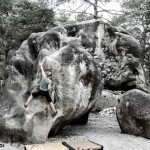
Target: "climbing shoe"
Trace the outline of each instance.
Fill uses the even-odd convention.
[[[55,117],[58,113],[57,109],[56,112],[52,113],[52,117]]]
[[[24,107],[27,108],[27,106],[28,105],[24,104]]]

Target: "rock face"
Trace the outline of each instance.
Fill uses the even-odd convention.
[[[139,42],[123,30],[123,31],[117,28],[112,27],[108,25],[107,25],[105,29],[106,30],[105,35],[102,42],[102,46],[104,54],[106,59],[102,65],[102,70],[104,70],[103,75],[104,73],[105,79],[105,88],[112,90],[122,90],[127,91],[130,89],[136,88],[143,89],[145,88],[145,80],[143,70],[141,66],[140,59],[139,59],[141,51],[141,48]]]
[[[114,91],[106,90],[104,89],[99,97],[96,97],[97,100],[94,108],[93,111],[100,111],[107,108],[112,107],[116,107],[118,103],[118,99],[119,99],[121,95],[121,91],[120,93],[114,93]]]
[[[117,107],[117,117],[121,130],[125,133],[131,134],[148,138],[150,139],[150,95],[140,90],[135,90],[137,89],[126,92],[122,97],[121,96],[120,102]]]
[[[0,133],[0,139],[13,142],[20,141],[30,143],[36,143],[45,142],[48,137],[55,134],[66,125],[70,123],[80,123],[85,124],[88,120],[88,115],[91,110],[100,96],[103,88],[114,90],[125,90],[132,89],[136,87],[140,89],[144,89],[145,83],[143,72],[139,60],[140,50],[140,46],[138,42],[122,29],[115,27],[113,27],[101,21],[97,20],[98,21],[90,21],[62,27],[55,27],[46,32],[36,33],[31,34],[27,40],[23,42],[21,46],[12,57],[12,66],[9,66],[9,72],[7,80],[5,82],[5,86],[2,92],[4,93],[1,100]],[[56,107],[59,111],[56,117],[52,119],[50,112],[47,111],[48,103],[43,97],[38,97],[32,101],[27,109],[22,106],[26,101],[30,93],[38,89],[40,80],[39,61],[42,61],[44,69],[52,69],[53,90],[51,94]],[[101,76],[102,72],[103,79]]]
[[[67,34],[67,30],[63,27],[56,27],[46,32],[32,34],[27,40],[23,42],[20,48],[16,52],[12,59],[13,66],[10,67],[10,71],[8,79],[6,80],[3,99],[1,112],[0,125],[0,139],[13,142],[19,141],[33,143],[45,142],[48,136],[54,135],[63,127],[69,123],[76,122],[87,123],[89,111],[93,108],[96,101],[95,96],[98,89],[102,87],[100,74],[93,57],[88,51],[92,48],[92,45],[86,45],[86,40],[90,43],[87,38],[83,38],[86,36],[81,29],[76,37],[69,37]],[[39,89],[40,73],[38,65],[41,60],[45,69],[52,69],[53,92],[52,95],[55,106],[58,111],[58,115],[52,119],[51,113],[48,110],[49,104],[43,97],[39,97],[33,100],[26,110],[23,105],[31,92]]]

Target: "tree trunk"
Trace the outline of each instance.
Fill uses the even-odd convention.
[[[95,0],[94,3],[94,19],[98,19],[98,13],[97,6],[98,0]]]

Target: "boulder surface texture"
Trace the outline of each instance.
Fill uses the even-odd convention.
[[[150,139],[150,94],[148,94],[140,90],[135,89],[127,92],[121,97],[120,102],[117,107],[117,118],[122,132],[139,136],[145,137]]]
[[[88,120],[88,115],[96,102],[95,95],[97,91],[100,92],[102,86],[101,81],[101,76],[93,57],[88,51],[93,48],[93,46],[86,35],[83,31],[82,26],[89,30],[95,23],[91,23],[83,24],[77,32],[73,35],[70,34],[71,31],[64,27],[55,27],[46,32],[38,33],[33,33],[27,40],[23,42],[21,46],[12,57],[12,67],[11,65],[9,75],[5,83],[5,87],[3,90],[4,95],[3,96],[1,113],[0,124],[0,139],[9,142],[16,142],[18,141],[30,143],[38,143],[45,142],[49,136],[55,135],[61,129],[66,125],[70,123],[80,123],[85,124]],[[27,108],[23,107],[30,93],[31,93],[39,88],[40,75],[39,62],[42,62],[43,68],[47,70],[52,69],[52,75],[53,89],[51,95],[53,101],[56,109],[58,110],[58,114],[54,117],[51,116],[51,112],[49,110],[49,105],[45,98],[41,96],[33,99],[29,104]]]
[[[56,134],[66,125],[70,123],[83,124],[87,123],[89,114],[101,94],[103,87],[112,90],[126,90],[138,87],[140,89],[144,89],[145,81],[139,58],[141,49],[139,44],[135,39],[122,29],[110,25],[98,20],[96,21],[90,21],[79,23],[72,25],[67,25],[63,27],[59,26],[51,29],[46,32],[34,33],[25,41],[22,44],[12,57],[12,66],[9,66],[8,78],[6,79],[4,88],[2,90],[3,95],[1,100],[0,131],[0,139],[4,141],[16,142],[19,141],[29,143],[38,143],[45,142],[48,137]],[[48,70],[52,69],[52,75],[53,89],[51,95],[53,101],[57,110],[58,108],[58,114],[53,118],[48,110],[49,105],[45,98],[40,96],[32,101],[26,109],[24,108],[24,104],[31,93],[39,88],[40,75],[39,63],[42,62],[44,69]]]

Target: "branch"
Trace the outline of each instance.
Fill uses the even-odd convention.
[[[95,16],[91,14],[86,12],[86,10],[91,6],[89,5],[84,11],[80,12],[81,11],[75,11],[78,9],[74,10],[70,7],[68,8],[71,10],[68,10],[69,12],[74,13],[79,13],[83,14],[83,13],[93,16]],[[79,5],[81,6],[77,8],[80,8],[85,2],[81,5]]]
[[[105,7],[107,6],[100,0],[97,1],[99,2]]]
[[[111,24],[112,24],[112,20],[111,22],[110,20],[103,17],[99,17],[97,18],[101,18],[107,21]]]
[[[77,9],[73,10],[76,11],[82,6],[86,3],[84,1],[83,4],[81,4]],[[69,8],[70,8],[70,7],[69,6]]]
[[[90,6],[90,4],[83,12],[85,13],[88,9]]]
[[[115,14],[120,15],[122,14],[112,13],[115,12],[120,12],[120,13],[124,11],[122,11],[110,10],[105,9],[99,6],[96,6],[102,10],[97,12],[107,12],[111,14]]]
[[[78,7],[78,8],[74,10],[69,6],[68,7],[72,12],[76,12],[82,5],[83,7],[83,5],[85,2],[83,4]]]
[[[116,13],[114,13],[108,10],[109,11],[105,10],[102,10],[97,12],[105,12],[112,15],[120,15],[122,14]]]
[[[91,4],[92,6],[97,7],[96,5],[88,0],[83,0],[86,2]]]
[[[73,10],[63,10],[64,12],[77,13],[81,13],[82,15],[83,11],[79,12],[81,11],[74,12]],[[94,17],[94,15],[90,13],[84,12],[84,13]]]

